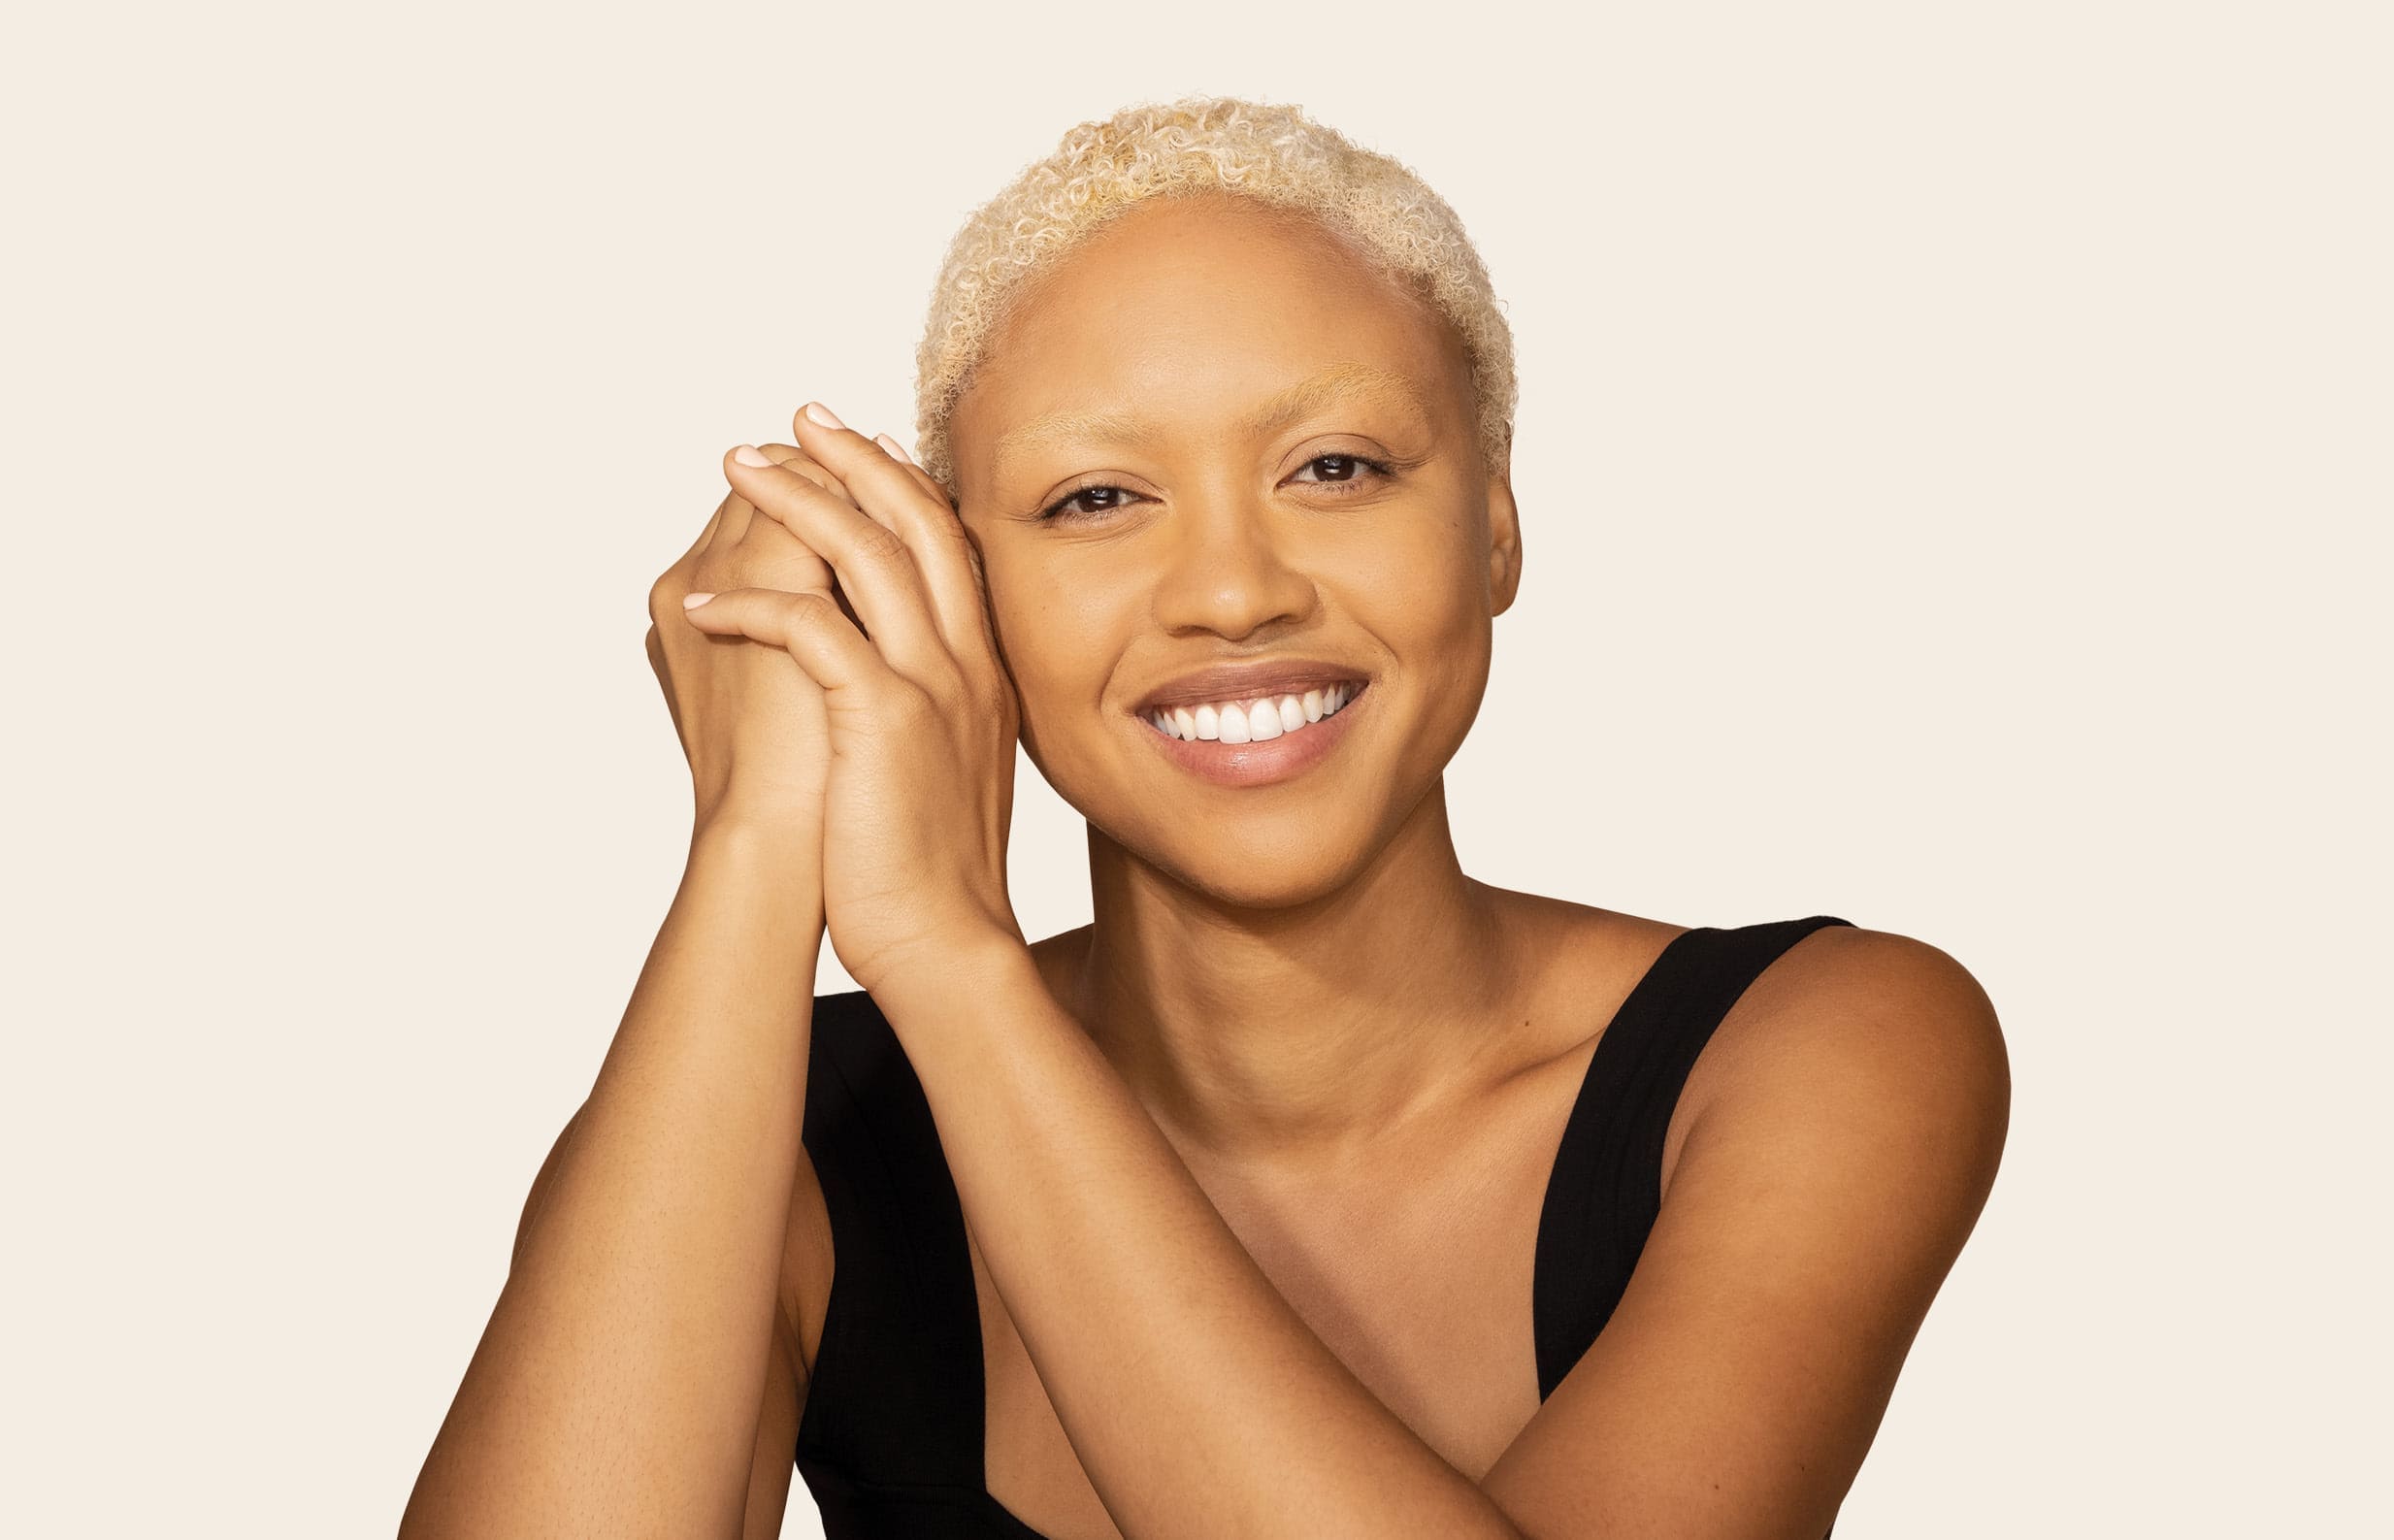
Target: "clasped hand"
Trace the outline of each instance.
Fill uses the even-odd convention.
[[[721,802],[805,799],[820,785],[820,810],[779,809],[819,834],[824,924],[842,966],[866,990],[987,938],[1023,939],[1006,892],[1005,857],[1020,710],[991,626],[977,554],[947,496],[928,474],[811,404],[793,418],[803,459],[781,463],[744,444],[724,459],[733,493],[805,547],[801,553],[753,518],[743,520],[735,552],[721,550],[725,513],[681,564],[687,590],[714,577],[724,586],[673,595],[663,578],[650,603],[658,628],[675,623],[665,610],[679,598],[687,624],[702,633],[782,650],[797,668],[793,694],[748,693],[738,709],[812,716],[819,692],[820,759],[801,773],[778,769],[755,784],[720,788]],[[762,736],[755,723],[725,730],[716,781],[739,781],[738,732]],[[694,734],[675,714],[687,748]]]

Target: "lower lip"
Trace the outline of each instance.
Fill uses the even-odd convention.
[[[1304,772],[1330,753],[1347,734],[1351,717],[1370,695],[1367,687],[1358,692],[1338,712],[1269,740],[1235,744],[1206,739],[1189,740],[1163,734],[1139,717],[1131,718],[1165,757],[1201,779],[1226,787],[1255,787],[1287,780]]]

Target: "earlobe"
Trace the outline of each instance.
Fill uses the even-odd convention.
[[[1495,476],[1489,483],[1490,541],[1489,567],[1492,616],[1500,615],[1509,609],[1517,595],[1521,571],[1521,545],[1518,513],[1508,476]]]

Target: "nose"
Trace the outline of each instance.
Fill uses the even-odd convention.
[[[1156,622],[1169,633],[1210,632],[1234,641],[1277,623],[1298,622],[1309,616],[1320,600],[1313,580],[1290,558],[1295,533],[1281,526],[1270,509],[1235,493],[1184,501],[1173,521],[1165,567],[1153,589]]]

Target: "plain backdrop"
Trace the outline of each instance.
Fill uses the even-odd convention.
[[[1976,972],[2005,1020],[2016,1089],[2007,1161],[1983,1219],[1919,1334],[1838,1536],[2386,1534],[2386,519],[2394,512],[2388,13],[2380,5],[2115,3],[1517,6],[552,7],[79,6],[16,16],[0,49],[6,189],[4,519],[13,664],[6,839],[4,1529],[11,1534],[320,1536],[390,1532],[497,1294],[528,1182],[595,1074],[686,857],[689,779],[641,648],[644,592],[715,507],[730,444],[779,439],[805,399],[910,442],[912,355],[939,255],[964,216],[1077,122],[1197,90],[1288,102],[1415,167],[1466,220],[1517,330],[1525,581],[1449,791],[1467,869],[1484,880],[1690,925],[1830,913],[1936,943]],[[1024,765],[1012,881],[1032,935],[1087,919],[1080,823]],[[787,1533],[818,1532],[797,1483]]]

